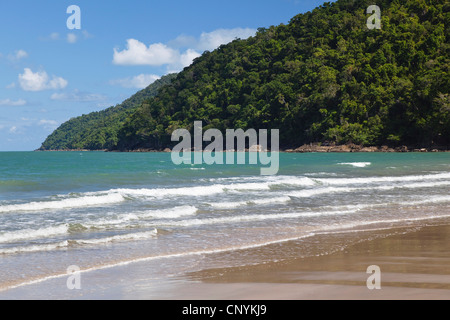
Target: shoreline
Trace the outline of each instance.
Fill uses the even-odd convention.
[[[254,265],[207,269],[202,268],[162,279],[152,278],[151,264],[142,262],[94,271],[82,274],[83,291],[71,291],[66,288],[66,276],[5,291],[0,292],[0,300],[46,299],[89,300],[206,300],[210,301],[221,300],[450,300],[450,220],[446,219],[434,225],[405,225],[387,229],[359,230],[351,230],[308,238],[308,244],[318,246],[324,252],[316,255],[301,256],[269,262],[260,262]],[[369,290],[367,286],[368,277],[367,268],[373,265],[379,266],[381,271],[381,290]],[[277,245],[280,251],[297,251],[301,255],[303,242],[291,241]],[[269,247],[249,249],[255,254],[264,255],[266,249],[271,252]],[[327,250],[340,243],[350,243],[340,248]],[[210,257],[210,259],[224,258],[221,254]],[[239,251],[230,254],[240,255]]]
[[[252,266],[212,269],[191,273],[188,278],[193,282],[180,287],[170,295],[170,299],[182,300],[189,295],[189,299],[200,300],[209,299],[232,300],[450,300],[450,225],[443,225],[416,227],[401,227],[398,233],[354,243],[340,251],[328,254]],[[371,265],[379,266],[381,271],[380,278],[381,289],[370,290],[367,286],[369,275],[367,269]],[[294,245],[286,244],[284,248]]]
[[[285,153],[409,153],[450,152],[450,148],[447,146],[419,147],[413,147],[403,146],[394,148],[387,146],[365,146],[352,144],[338,145],[330,145],[314,143],[312,144],[306,144],[294,149],[295,148],[284,148],[280,149],[280,152]],[[140,148],[139,149],[129,150],[115,150],[101,149],[97,150],[81,149],[53,150],[42,150],[38,149],[34,152],[90,152],[135,153],[169,153],[173,151],[169,148],[160,149]],[[260,146],[256,146],[255,151],[245,149],[246,152],[261,152]],[[227,149],[222,152],[229,152]],[[192,152],[196,152],[193,147]],[[235,152],[235,150],[231,150],[231,152]]]

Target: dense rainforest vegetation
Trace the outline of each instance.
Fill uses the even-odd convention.
[[[125,120],[145,101],[155,96],[160,88],[168,83],[175,78],[176,74],[171,74],[163,77],[118,105],[99,112],[95,112],[75,118],[71,119],[63,124],[48,137],[39,150],[71,150],[75,149],[98,150],[114,149],[118,141],[118,132],[122,127]]]
[[[314,142],[324,142],[340,144],[351,143],[366,145],[415,146],[450,145],[450,54],[449,37],[450,3],[445,0],[339,0],[333,3],[326,3],[312,11],[295,16],[288,24],[259,29],[257,35],[246,40],[236,40],[211,52],[206,52],[189,67],[184,69],[170,84],[162,87],[156,96],[145,101],[126,118],[117,134],[106,146],[111,149],[130,150],[141,148],[160,149],[172,145],[170,141],[171,133],[178,128],[192,129],[194,120],[203,120],[204,130],[211,128],[225,129],[280,129],[280,145],[286,148]],[[375,2],[381,9],[381,29],[369,29],[366,23],[371,14],[367,14],[366,9]],[[93,138],[91,146],[99,146],[92,132],[85,132]],[[56,144],[58,137],[53,137]]]

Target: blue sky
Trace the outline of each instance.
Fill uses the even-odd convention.
[[[159,77],[174,71],[179,71],[206,50],[211,50],[238,37],[243,38],[253,35],[257,28],[286,23],[297,14],[311,10],[325,2],[321,0],[229,0],[225,1],[209,0],[167,0],[163,1],[143,0],[132,1],[116,0],[107,1],[101,0],[17,0],[2,2],[0,10],[0,151],[25,151],[37,149],[49,134],[61,124],[71,118],[109,107],[118,104]],[[80,7],[81,29],[70,30],[67,26],[68,14],[67,9],[71,4]]]

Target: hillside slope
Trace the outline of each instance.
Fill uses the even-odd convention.
[[[450,145],[450,58],[449,38],[450,4],[444,0],[376,0],[339,0],[334,3],[326,3],[313,11],[295,16],[289,24],[260,29],[255,37],[244,40],[237,40],[214,51],[205,53],[153,98],[148,100],[125,120],[124,125],[119,131],[116,149],[131,150],[142,148],[160,149],[171,145],[170,136],[174,129],[181,128],[191,129],[195,120],[203,120],[205,130],[213,127],[222,130],[233,128],[280,129],[282,147],[297,147],[305,143],[324,142],[341,144],[352,143],[367,145],[411,145],[415,146]],[[375,1],[381,9],[382,29],[369,30],[366,23],[370,15],[365,12]]]
[[[168,83],[175,78],[176,74],[170,74],[158,80],[146,88],[138,92],[134,95],[120,104],[102,111],[92,113],[71,119],[63,124],[48,137],[39,150],[67,150],[80,149],[95,150],[110,149],[115,147],[118,141],[117,135],[127,117],[131,115],[144,101],[155,96],[160,88]]]

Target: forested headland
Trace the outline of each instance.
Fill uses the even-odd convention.
[[[44,143],[41,149],[103,149],[129,151],[140,149],[161,149],[173,146],[171,135],[175,129],[183,128],[192,129],[194,121],[203,121],[203,129],[217,128],[223,131],[227,129],[280,129],[280,147],[295,148],[306,144],[379,146],[446,147],[450,146],[450,52],[449,39],[450,3],[444,0],[376,0],[339,0],[333,3],[326,3],[312,11],[293,17],[289,23],[259,29],[255,36],[245,40],[238,39],[211,52],[206,52],[181,72],[157,88],[157,93],[144,95],[133,102],[131,108],[120,106],[69,121],[56,130]],[[369,29],[366,22],[370,15],[365,10],[375,2],[381,8],[381,29]]]
[[[169,74],[156,81],[152,84],[137,93],[120,104],[98,112],[93,112],[89,114],[74,118],[64,123],[48,137],[42,145],[40,150],[109,150],[115,148],[118,142],[118,132],[122,127],[126,119],[130,116],[141,106],[143,102],[155,96],[158,92],[159,88],[170,83],[171,80],[175,78],[176,74]]]

